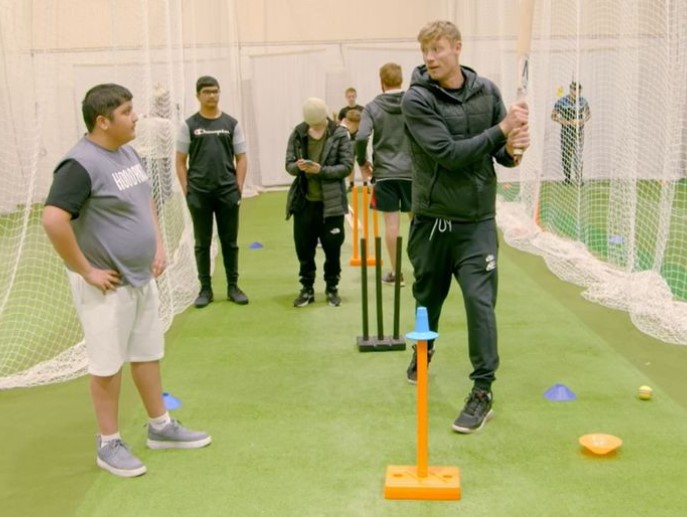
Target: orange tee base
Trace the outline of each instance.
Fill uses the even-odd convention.
[[[459,500],[461,497],[460,472],[458,467],[444,466],[432,466],[428,467],[426,476],[419,476],[417,466],[410,466],[388,465],[386,472],[384,495],[386,499],[436,500]]]

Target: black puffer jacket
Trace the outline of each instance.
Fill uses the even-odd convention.
[[[348,205],[344,180],[350,173],[353,167],[353,149],[351,140],[347,129],[329,120],[327,128],[327,137],[322,154],[321,163],[321,170],[318,176],[321,181],[325,218],[348,214]],[[286,210],[287,220],[297,207],[299,200],[304,198],[307,181],[303,172],[298,169],[296,162],[299,158],[308,159],[307,152],[308,125],[304,122],[295,127],[289,138],[285,159],[285,167],[287,172],[296,178],[288,195]]]
[[[516,164],[505,149],[506,139],[498,125],[505,117],[507,112],[498,89],[490,80],[478,76],[474,70],[460,66],[466,82],[460,92],[451,92],[444,89],[429,77],[424,64],[414,70],[410,88],[403,97],[402,106],[406,130],[410,138],[413,167],[413,214],[462,221],[481,221],[495,217],[496,179],[493,160],[510,168]]]

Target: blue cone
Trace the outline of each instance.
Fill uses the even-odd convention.
[[[259,242],[255,241],[249,245],[250,249],[262,249],[264,246]]]
[[[168,392],[163,392],[163,399],[165,406],[166,410],[171,410],[178,409],[181,405],[181,401]]]
[[[555,384],[544,392],[544,396],[549,400],[554,401],[569,401],[577,399],[575,393],[563,384]]]
[[[415,331],[406,334],[407,339],[418,341],[424,341],[434,339],[438,337],[438,333],[429,330],[428,316],[426,307],[418,307],[416,311]]]

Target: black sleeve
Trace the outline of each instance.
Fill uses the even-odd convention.
[[[60,208],[71,214],[73,219],[78,218],[81,209],[91,194],[91,180],[89,175],[82,165],[75,160],[70,159],[60,163],[55,171],[52,185],[45,204]]]

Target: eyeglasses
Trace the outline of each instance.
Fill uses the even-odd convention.
[[[220,94],[220,90],[218,89],[203,89],[199,92],[203,95],[209,96],[212,95],[218,95]]]

